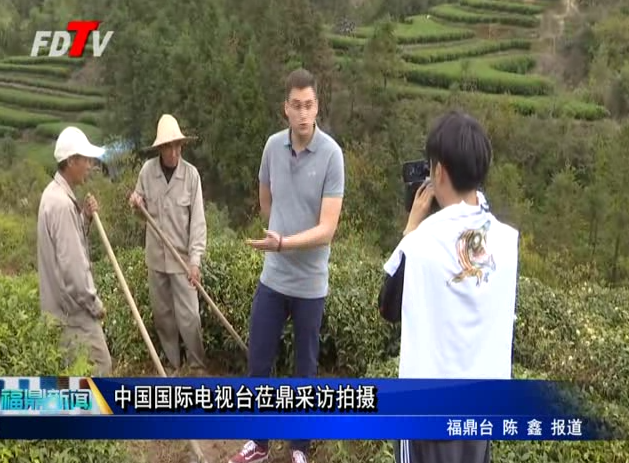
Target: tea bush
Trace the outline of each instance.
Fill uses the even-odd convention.
[[[553,82],[547,78],[533,75],[525,75],[517,71],[528,69],[536,61],[531,55],[521,55],[513,57],[489,58],[477,58],[468,60],[470,66],[467,70],[461,61],[451,61],[426,65],[406,64],[404,73],[407,81],[431,87],[449,88],[454,84],[465,84],[469,88],[487,93],[500,94],[505,93],[526,96],[533,96],[550,95],[554,92]]]
[[[458,59],[476,57],[509,50],[530,50],[532,41],[523,39],[509,39],[507,40],[484,40],[476,41],[466,44],[435,48],[423,48],[404,51],[402,55],[406,61],[417,64],[426,64],[458,60]]]
[[[40,124],[50,122],[56,122],[60,120],[59,117],[41,113],[31,112],[0,105],[0,125],[21,129],[35,127]]]
[[[454,26],[442,24],[423,15],[410,16],[405,23],[395,23],[394,34],[398,44],[414,44],[427,43],[444,42],[468,39],[475,36],[474,31]],[[373,34],[374,28],[371,26],[362,26],[356,28],[352,35],[362,38],[370,38]]]
[[[505,25],[530,28],[537,27],[540,22],[537,17],[518,14],[509,14],[485,12],[481,10],[473,11],[467,10],[452,4],[443,4],[432,7],[428,12],[438,18],[448,21],[471,24],[486,23],[496,23]]]
[[[586,285],[568,291],[550,288],[535,280],[522,277],[519,282],[517,308],[518,314],[514,355],[516,360],[526,367],[545,372],[555,379],[567,379],[577,382],[585,388],[591,387],[605,399],[629,406],[628,386],[629,370],[629,356],[626,349],[629,338],[626,321],[629,314],[627,304],[629,293],[625,290],[606,290]]]
[[[31,108],[37,110],[74,111],[101,110],[104,106],[104,100],[98,97],[58,95],[54,95],[39,93],[32,93],[29,91],[10,88],[0,88],[0,102],[10,105],[14,105],[25,108]]]
[[[19,277],[0,276],[0,376],[78,376],[89,375],[92,371],[84,353],[79,354],[73,364],[66,368],[63,361],[65,352],[59,348],[60,328],[51,318],[40,315],[36,275],[29,274]],[[126,453],[122,443],[106,441],[66,441],[0,441],[0,463],[73,463],[132,462],[130,456]]]
[[[12,274],[19,273],[23,271],[31,271],[36,270],[36,254],[34,251],[36,248],[36,224],[34,219],[30,217],[24,217],[17,214],[0,213],[0,271],[6,274]]]
[[[384,323],[379,317],[376,307],[377,290],[382,279],[381,260],[354,247],[338,242],[334,247],[330,268],[331,291],[325,311],[321,336],[321,367],[328,371],[339,370],[351,375],[363,375],[370,363],[380,358],[394,339],[395,328]],[[251,303],[262,267],[263,255],[233,236],[210,232],[207,255],[202,270],[204,288],[245,342],[248,338],[248,326]],[[147,351],[109,262],[101,261],[95,267],[96,281],[103,300],[109,311],[105,326],[112,354],[116,361],[125,365],[147,359]],[[200,300],[206,350],[211,358],[218,358],[232,369],[244,369],[245,357],[233,339],[208,308],[205,299]],[[144,254],[142,248],[119,252],[117,258],[153,341],[157,343],[150,311]],[[284,333],[284,344],[279,356],[277,367],[279,375],[292,374],[292,346],[293,340],[292,327],[289,322]]]
[[[588,463],[601,463],[605,462],[624,463],[629,453],[629,442],[623,441],[597,442],[532,442],[520,441],[516,442],[500,441],[493,441],[492,446],[492,462],[497,463],[551,462],[558,463],[570,463],[578,461]],[[340,443],[341,447],[335,454],[344,455],[351,454],[354,459],[357,455],[368,460],[369,455],[377,454],[387,455],[392,453],[392,445],[388,442],[359,442],[352,441]],[[614,406],[595,399],[599,417],[614,418],[617,423],[625,428],[629,422],[629,408]],[[395,357],[370,365],[366,377],[397,378],[399,358]],[[518,364],[514,364],[512,377],[518,379],[548,379],[554,375],[528,369]]]
[[[0,62],[0,72],[5,73],[22,73],[41,76],[45,76],[61,78],[69,78],[73,71],[71,67],[49,65],[29,64],[16,64]]]
[[[541,5],[530,4],[526,3],[509,2],[490,0],[460,0],[460,4],[462,5],[479,9],[491,10],[499,12],[515,13],[517,14],[534,15],[541,14],[545,11],[545,7]]]
[[[52,78],[47,78],[39,76],[35,77],[18,73],[3,72],[0,76],[0,82],[14,83],[31,87],[32,91],[42,90],[57,90],[77,94],[86,95],[101,96],[105,93],[103,88],[72,84]]]

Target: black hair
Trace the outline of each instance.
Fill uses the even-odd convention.
[[[425,146],[428,159],[434,164],[441,163],[448,173],[454,189],[460,194],[478,189],[484,182],[487,176],[491,162],[492,154],[492,147],[488,135],[479,122],[468,114],[458,111],[451,111],[438,119],[428,135]]]
[[[65,159],[57,164],[57,170],[60,172],[62,172],[67,168],[68,164],[68,159]]]
[[[291,72],[286,79],[285,84],[285,97],[287,101],[293,89],[297,89],[312,88],[316,96],[317,92],[317,83],[315,78],[313,74],[309,71],[303,68],[299,68]]]

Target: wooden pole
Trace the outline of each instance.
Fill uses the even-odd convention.
[[[136,322],[141,332],[143,339],[149,350],[150,355],[161,377],[168,377],[165,371],[141,317],[123,274],[118,263],[110,243],[105,232],[97,212],[93,212],[93,218],[109,258],[114,268],[118,280],[121,286],[126,299],[131,309]],[[198,442],[194,440],[190,440],[191,446],[198,460],[202,462],[206,461]]]
[[[224,316],[202,286],[200,282],[195,282],[195,285],[214,313],[243,350],[246,354],[248,351],[247,346],[229,322]],[[143,205],[138,205],[139,209],[145,217],[147,221],[163,241],[177,260],[185,272],[188,273],[189,269],[187,265],[172,244],[160,229],[154,219],[150,215]]]

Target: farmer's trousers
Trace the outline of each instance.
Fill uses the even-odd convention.
[[[79,351],[85,348],[89,360],[95,367],[94,376],[110,376],[112,372],[112,361],[100,320],[95,319],[85,312],[68,318],[63,324],[63,330],[61,336],[61,345],[67,352],[65,361],[68,366],[74,362]]]
[[[185,273],[169,274],[148,269],[149,295],[152,307],[155,327],[162,347],[171,366],[175,368],[181,368],[180,335],[186,348],[186,355],[189,366],[195,368],[203,368],[207,366],[202,336],[202,329],[199,308],[198,293],[195,287],[191,285]]]
[[[293,322],[295,349],[295,377],[315,377],[318,371],[319,337],[326,298],[308,299],[287,296],[275,291],[260,282],[254,295],[250,320],[248,365],[249,377],[269,377],[275,362],[282,333],[288,317],[292,318]],[[309,440],[291,441],[291,450],[300,450],[306,454],[310,444]],[[256,440],[257,444],[268,449],[268,441]]]

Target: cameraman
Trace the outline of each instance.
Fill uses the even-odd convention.
[[[490,213],[484,198],[478,189],[487,176],[491,160],[491,144],[481,125],[469,115],[458,112],[450,112],[440,119],[429,133],[426,143],[426,152],[430,165],[430,180],[417,190],[403,238],[385,265],[385,281],[379,296],[380,314],[390,322],[402,321],[399,378],[464,379],[509,379],[511,375],[511,360],[518,259],[518,231],[500,222]],[[396,463],[488,463],[490,459],[490,443],[486,441],[395,441]],[[430,215],[433,198],[441,209]]]

